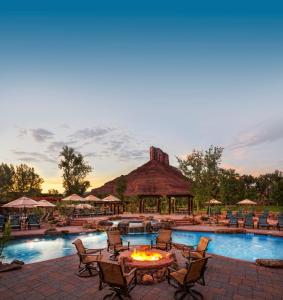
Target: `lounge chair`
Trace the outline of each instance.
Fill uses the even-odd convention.
[[[230,219],[233,215],[231,210],[228,210],[226,215],[226,219]]]
[[[4,231],[5,225],[5,217],[2,215],[0,215],[0,230],[3,231]]]
[[[79,270],[77,274],[79,276],[83,276],[84,271],[88,271],[90,277],[91,276],[97,275],[98,271],[97,266],[97,262],[101,260],[102,258],[101,251],[104,249],[89,249],[85,248],[81,240],[80,239],[76,239],[72,244],[74,244],[76,248],[78,257],[79,257]],[[80,266],[84,265],[83,266],[83,267]],[[94,273],[92,272],[95,271]]]
[[[214,214],[217,215],[221,215],[221,209],[218,207],[216,207],[214,211]]]
[[[10,223],[12,231],[14,229],[22,230],[21,229],[21,224],[19,216],[11,216],[10,219]]]
[[[238,210],[238,212],[236,212],[236,218],[239,219],[244,219],[244,215],[242,211],[243,210]]]
[[[28,229],[32,229],[32,227],[40,228],[40,223],[39,218],[35,215],[29,215],[27,219]]]
[[[99,289],[101,289],[103,283],[107,284],[112,292],[104,297],[103,299],[110,297],[114,299],[116,295],[119,299],[123,299],[122,296],[125,296],[131,298],[130,293],[132,289],[136,286],[137,282],[136,273],[136,268],[132,269],[129,273],[124,272],[121,264],[107,262],[103,261],[99,261],[98,263],[100,279],[100,284]]]
[[[108,252],[114,253],[110,256],[110,259],[115,260],[120,252],[122,251],[129,250],[130,244],[130,242],[128,241],[126,246],[123,245],[123,241],[121,237],[121,234],[119,230],[115,230],[111,231],[107,231],[107,238],[108,236],[107,243],[107,248]]]
[[[278,222],[277,226],[279,230],[283,229],[283,215],[279,215],[281,216],[278,216]]]
[[[269,210],[268,209],[264,209],[263,214],[262,212],[262,216],[266,217],[267,219],[269,216]]]
[[[231,227],[229,226],[234,226],[238,227],[238,221],[237,217],[233,216],[231,216],[229,220],[228,226]]]
[[[179,299],[183,299],[188,293],[194,299],[199,299],[195,296],[197,295],[203,298],[201,293],[193,289],[196,283],[203,285],[205,285],[204,274],[205,274],[208,257],[200,259],[191,262],[186,268],[178,269],[180,270],[175,270],[169,267],[168,270],[168,283],[179,289],[174,293],[174,299],[178,299],[177,296],[178,294],[182,293]],[[170,283],[172,279],[174,284]]]
[[[189,261],[190,261],[203,258],[205,257],[209,242],[211,241],[211,239],[206,237],[201,237],[199,242],[197,245],[189,246],[184,246],[183,248],[182,255]]]
[[[156,248],[158,249],[167,251],[171,249],[172,245],[172,230],[168,229],[160,229],[159,233],[156,239],[156,243],[154,245],[152,240],[151,242],[151,246],[152,248]]]
[[[249,214],[245,217],[244,222],[244,228],[254,228],[253,216],[250,214]]]
[[[267,221],[267,217],[265,215],[261,215],[260,217],[259,215],[258,226],[259,230],[261,228],[265,228],[269,229],[270,226],[268,222]]]

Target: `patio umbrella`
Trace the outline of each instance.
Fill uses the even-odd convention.
[[[93,195],[89,195],[83,199],[86,201],[91,202],[97,202],[101,201],[101,199]]]
[[[211,199],[211,200],[205,202],[205,203],[210,204],[222,204],[222,202],[215,199]]]
[[[77,209],[92,209],[93,207],[89,204],[79,204],[74,207]]]
[[[47,208],[51,208],[57,206],[51,203],[46,200],[41,200],[39,201],[38,202],[38,207]]]
[[[244,200],[237,202],[237,204],[242,205],[257,205],[257,203],[253,201],[248,199],[244,199]]]
[[[80,201],[85,201],[83,200],[85,199],[80,196],[76,194],[71,194],[73,195],[69,195],[69,196],[62,199],[62,201],[75,201],[79,202]]]
[[[31,208],[38,207],[38,202],[30,198],[26,197],[22,197],[15,200],[3,205],[2,207],[9,208],[19,208],[17,209],[24,208]]]
[[[223,203],[215,199],[211,199],[211,200],[205,202],[207,205],[208,203],[208,214],[210,217],[211,213],[211,205],[217,204],[221,204]]]
[[[118,198],[112,195],[110,195],[102,199],[103,201],[108,202],[120,202],[122,201]]]

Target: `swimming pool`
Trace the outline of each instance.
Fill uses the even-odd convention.
[[[201,236],[206,236],[212,239],[207,250],[211,253],[248,261],[254,261],[258,258],[283,259],[283,238],[265,235],[247,234],[219,234],[203,232],[173,231],[173,242],[191,245],[197,244]],[[32,263],[65,256],[70,255],[75,253],[75,249],[71,242],[77,238],[81,238],[87,247],[92,248],[106,248],[106,233],[90,233],[88,234],[71,234],[63,236],[52,237],[32,238],[18,239],[10,241],[3,253],[6,261],[10,261],[16,258],[22,260],[26,263]],[[125,241],[130,241],[131,245],[146,244],[150,244],[151,240],[155,240],[156,234],[130,234],[123,237]]]

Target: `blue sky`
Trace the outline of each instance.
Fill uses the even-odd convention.
[[[109,179],[129,171],[147,161],[149,145],[159,146],[170,155],[172,165],[176,164],[175,155],[182,156],[196,148],[205,149],[211,144],[224,146],[223,166],[236,168],[239,172],[257,174],[283,168],[282,150],[283,137],[283,7],[279,1],[240,1],[229,3],[225,1],[151,1],[109,1],[101,3],[94,1],[49,1],[43,4],[38,1],[8,1],[0,4],[0,133],[1,141],[0,162],[15,163],[24,162],[34,166],[45,179],[45,189],[52,187],[61,189],[60,173],[57,167],[58,153],[63,145],[69,145],[86,155],[95,170],[90,177],[93,186],[97,186]]]

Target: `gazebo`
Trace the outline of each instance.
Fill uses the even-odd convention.
[[[127,184],[126,190],[124,194],[127,197],[138,197],[139,201],[139,212],[142,213],[145,211],[145,207],[149,199],[155,199],[156,203],[156,212],[161,212],[161,199],[164,198],[168,201],[168,214],[175,212],[176,202],[181,199],[186,201],[186,208],[185,213],[191,214],[193,210],[193,196],[191,192],[191,182],[176,168],[170,165],[168,155],[158,148],[152,147],[150,149],[150,159],[148,162],[124,176],[126,180]],[[91,191],[91,194],[96,195],[115,194],[117,184],[119,177],[106,183],[102,186]]]

